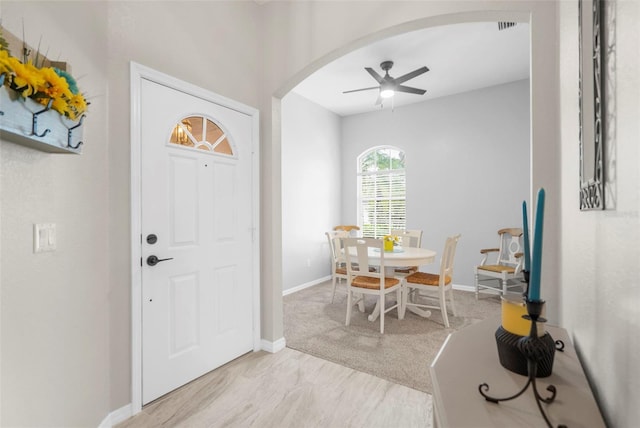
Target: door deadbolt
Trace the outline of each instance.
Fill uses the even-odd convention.
[[[157,241],[157,235],[153,234],[149,234],[146,239],[146,242],[149,244],[155,244]]]
[[[171,260],[174,258],[170,258],[160,259],[156,256],[154,255],[150,255],[147,259],[146,261],[149,266],[154,266],[158,264],[160,262]]]

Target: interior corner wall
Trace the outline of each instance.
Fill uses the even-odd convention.
[[[640,139],[640,74],[640,27],[640,3],[633,1],[602,2],[604,42],[615,40],[613,47],[604,44],[601,50],[608,53],[609,61],[604,61],[602,69],[605,75],[604,120],[604,159],[606,182],[605,211],[579,211],[579,109],[577,77],[578,73],[578,2],[558,2],[560,22],[560,80],[562,163],[561,275],[557,285],[561,288],[562,308],[562,324],[570,333],[608,425],[614,427],[636,427],[640,418],[640,334],[640,275],[637,268],[640,260],[640,152],[638,143]]]
[[[375,112],[345,117],[343,121],[343,198],[342,202],[344,218],[357,219],[356,168],[358,156],[372,147],[387,145],[398,147],[405,152],[407,185],[407,229],[423,229],[422,247],[442,252],[446,237],[460,233],[462,237],[457,247],[453,282],[458,285],[474,286],[474,268],[481,260],[480,249],[499,245],[497,230],[507,227],[522,227],[522,200],[528,200],[530,185],[530,83],[528,79],[514,82],[391,109],[387,108]],[[438,270],[437,264],[423,268],[433,272]]]
[[[282,229],[283,291],[315,281],[331,274],[330,263],[330,251],[325,233],[340,223],[342,182],[341,177],[341,117],[292,92],[282,99]]]
[[[106,2],[18,2],[2,0],[2,26],[22,39],[23,30],[27,43],[52,57],[69,63],[81,89],[90,102],[83,130],[82,154],[49,154],[4,140],[0,143],[1,245],[1,383],[0,426],[98,426],[110,410],[109,318],[110,313],[109,276],[108,191],[108,142],[106,62]],[[53,252],[35,254],[33,250],[33,226],[37,223],[56,223],[57,249]],[[2,110],[12,107],[4,104]]]

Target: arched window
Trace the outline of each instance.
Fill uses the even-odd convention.
[[[229,156],[234,156],[233,150],[227,136],[219,126],[211,120],[203,116],[189,116],[175,124],[170,137],[169,143],[222,155]]]
[[[376,147],[362,153],[358,158],[358,220],[363,236],[378,238],[388,234],[394,229],[406,229],[406,195],[405,156],[404,152],[394,147],[385,146],[383,147]]]

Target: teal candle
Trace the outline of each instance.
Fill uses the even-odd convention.
[[[537,201],[537,205],[536,210],[533,249],[528,299],[532,301],[540,301],[540,296],[541,263],[542,256],[543,236],[544,213],[545,197],[545,192],[543,188],[538,190]]]
[[[524,270],[529,272],[530,268],[530,249],[529,236],[528,223],[527,208],[526,201],[523,201],[522,206],[523,214],[524,248]]]

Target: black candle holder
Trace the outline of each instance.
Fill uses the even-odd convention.
[[[531,321],[531,328],[528,336],[522,336],[517,343],[517,347],[526,359],[527,365],[527,381],[523,388],[514,395],[502,398],[493,397],[487,394],[490,388],[487,383],[483,383],[478,386],[479,393],[488,401],[498,404],[502,401],[508,401],[516,398],[523,394],[531,385],[532,387],[537,406],[546,423],[549,428],[553,427],[543,408],[541,403],[550,404],[555,400],[557,391],[555,385],[550,385],[545,389],[551,394],[547,397],[542,397],[538,391],[536,381],[539,365],[549,360],[553,361],[553,356],[556,350],[563,352],[564,344],[561,340],[554,341],[543,340],[538,336],[537,327],[537,322],[547,322],[541,315],[544,304],[544,300],[533,301],[526,299],[527,314],[522,317]],[[558,428],[566,428],[566,425],[558,425]],[[542,337],[547,337],[547,333]]]
[[[526,270],[522,270],[523,274],[523,282],[527,283],[526,284],[524,295],[525,299],[528,295],[529,281],[530,275],[530,271]]]

